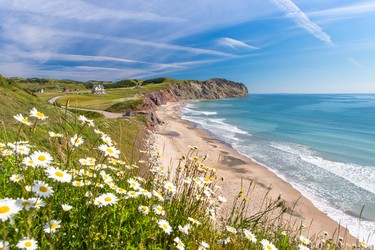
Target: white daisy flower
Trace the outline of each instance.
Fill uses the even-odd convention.
[[[188,235],[189,234],[191,229],[191,225],[190,224],[186,224],[183,228],[180,224],[178,227],[179,231],[183,233],[184,234]]]
[[[158,221],[158,224],[161,229],[163,229],[164,232],[168,234],[170,234],[173,230],[169,223],[168,222],[168,221],[162,219]]]
[[[70,211],[73,207],[70,205],[66,204],[62,204],[61,206],[64,212],[65,211]]]
[[[140,188],[139,191],[142,195],[148,198],[151,198],[152,197],[152,193],[146,190],[147,189]]]
[[[166,181],[164,183],[164,188],[169,191],[169,192],[174,194],[176,191],[176,187],[172,182]]]
[[[103,144],[98,147],[99,150],[103,151],[105,156],[111,156],[109,157],[119,158],[120,150],[116,149],[115,147],[106,145],[107,144]]]
[[[21,207],[27,211],[34,206],[34,200],[30,199],[17,199],[17,205]]]
[[[209,244],[204,241],[202,241],[198,249],[198,250],[202,250],[207,249],[210,247]]]
[[[219,202],[223,203],[227,202],[227,199],[224,197],[219,195],[217,198]]]
[[[306,237],[302,235],[300,235],[299,239],[303,244],[308,245],[310,244],[310,240]]]
[[[228,226],[225,227],[228,232],[235,234],[237,233],[237,231],[234,227]]]
[[[102,140],[106,145],[111,146],[113,145],[111,137],[110,137],[107,135],[103,134],[101,140],[102,138]]]
[[[9,219],[10,219],[22,209],[22,207],[18,205],[16,200],[6,198],[0,200],[0,220],[4,222]]]
[[[9,242],[7,241],[0,240],[0,249],[3,250],[9,250]]]
[[[6,149],[2,151],[2,155],[5,156],[9,156],[13,155],[14,151],[9,149]]]
[[[40,151],[35,151],[30,157],[32,161],[33,161],[36,166],[46,167],[50,165],[52,163],[53,159],[51,155],[49,153]]]
[[[76,147],[81,146],[79,145],[83,144],[84,140],[81,138],[83,137],[81,137],[76,134],[70,139],[71,144]]]
[[[262,239],[260,243],[262,244],[263,250],[277,250],[277,249],[274,245],[274,244],[265,239]]]
[[[50,131],[49,134],[50,137],[63,137],[63,134],[58,133]]]
[[[13,116],[16,120],[20,122],[29,126],[31,125],[31,122],[26,118],[22,116],[24,115],[20,114],[16,114],[18,115]]]
[[[100,201],[101,206],[104,206],[116,204],[118,202],[118,198],[112,193],[105,193],[107,194],[103,194],[96,198],[96,200],[97,198],[99,202]]]
[[[165,211],[162,206],[158,205],[153,205],[153,210],[157,215],[161,215],[163,216],[165,215]]]
[[[32,159],[30,158],[32,157],[25,157],[22,161],[23,164],[27,166],[35,168],[36,166],[36,164],[34,160]]]
[[[47,198],[53,195],[54,192],[50,186],[49,188],[49,185],[41,181],[36,181],[32,187],[32,191],[38,196],[45,198]]]
[[[16,246],[17,248],[21,249],[32,250],[36,250],[38,247],[38,242],[32,238],[24,238],[18,242]]]
[[[18,144],[12,144],[12,147],[16,154],[21,155],[28,155],[30,152],[30,148],[26,145],[20,144],[16,143]]]
[[[157,197],[160,202],[164,201],[164,199],[161,193],[156,191],[157,190],[153,190],[152,193],[153,196]]]
[[[195,219],[190,217],[188,217],[188,220],[192,222],[193,224],[197,225],[201,225],[202,223]]]
[[[138,211],[142,213],[147,215],[148,213],[149,215],[149,207],[145,206],[139,206]]]
[[[177,237],[174,239],[174,241],[176,244],[176,248],[180,250],[184,250],[185,249],[185,245],[184,244],[180,239],[181,238]]]
[[[139,196],[141,194],[139,192],[135,191],[128,191],[127,194],[128,197],[131,198],[135,198]]]
[[[250,241],[255,243],[257,240],[254,234],[250,231],[246,229],[243,231],[246,239],[250,240]]]
[[[311,249],[303,244],[299,244],[298,247],[299,250],[309,250]]]
[[[95,126],[93,120],[87,119],[85,116],[81,115],[78,117],[78,120],[82,122],[82,126],[83,124],[87,124],[89,127],[93,127]]]
[[[10,177],[10,181],[15,182],[20,182],[23,178],[23,176],[19,174],[14,174]]]
[[[41,112],[37,111],[36,108],[33,108],[30,112],[30,116],[35,117],[41,120],[44,120],[49,117],[47,116],[46,116]]]
[[[38,198],[32,198],[30,199],[33,203],[34,208],[38,209],[42,207],[45,207],[46,205],[46,204],[42,199]]]
[[[65,171],[61,170],[57,168],[52,167],[48,167],[45,171],[48,175],[48,177],[60,182],[70,182],[72,178],[72,176]]]
[[[127,182],[131,185],[129,186],[135,190],[137,190],[141,187],[140,186],[139,182],[138,182],[132,178],[128,179]]]
[[[57,229],[61,227],[60,225],[61,221],[53,220],[51,220],[51,221],[45,224],[43,230],[46,233],[52,233],[56,232]]]

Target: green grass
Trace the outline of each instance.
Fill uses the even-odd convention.
[[[105,111],[114,112],[122,112],[125,110],[133,110],[143,103],[143,99],[141,98],[137,98],[139,99],[131,99],[121,102],[115,104],[106,109],[105,110]]]

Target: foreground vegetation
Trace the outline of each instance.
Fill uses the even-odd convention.
[[[172,173],[158,165],[158,155],[148,161],[130,161],[120,152],[118,144],[106,133],[96,128],[94,121],[80,115],[73,124],[66,118],[50,122],[45,114],[33,108],[28,115],[24,114],[13,115],[17,123],[18,137],[12,142],[3,137],[0,146],[1,161],[0,190],[0,225],[2,229],[0,235],[2,248],[41,249],[194,249],[305,249],[313,248],[334,249],[336,245],[323,239],[316,239],[312,242],[297,231],[288,231],[275,220],[281,216],[268,216],[272,213],[284,211],[282,201],[267,202],[263,211],[250,217],[245,217],[248,193],[242,189],[234,200],[231,216],[223,221],[219,221],[220,205],[227,200],[220,195],[215,169],[204,166],[205,157],[198,156],[196,147],[191,147]],[[38,130],[43,126],[56,128],[43,135],[46,145],[33,145]]]

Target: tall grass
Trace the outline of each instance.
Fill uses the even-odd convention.
[[[246,190],[240,190],[234,200],[229,218],[220,217],[222,203],[228,202],[221,196],[215,169],[205,166],[205,156],[199,156],[197,147],[191,147],[172,170],[164,168],[160,165],[159,154],[150,154],[148,161],[139,161],[123,158],[118,148],[118,144],[106,133],[97,129],[93,121],[81,115],[73,123],[66,119],[47,120],[43,113],[34,110],[26,120],[20,120],[18,127],[19,137],[10,142],[5,138],[1,138],[0,151],[0,249],[130,249],[303,249],[336,249],[337,245],[321,238],[311,241],[296,231],[291,231],[281,224],[285,208],[282,200],[270,201],[265,197],[263,210],[247,217],[248,198],[252,189],[251,183]],[[36,133],[39,126],[48,126],[53,123],[60,123],[52,127],[59,129],[43,135]],[[50,146],[37,146],[33,144],[36,135],[45,137],[44,142]],[[142,150],[140,154],[148,154]]]

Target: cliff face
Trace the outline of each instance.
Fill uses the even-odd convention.
[[[168,89],[150,93],[144,96],[144,102],[139,108],[146,111],[142,112],[145,116],[149,123],[149,127],[161,123],[153,111],[159,106],[167,103],[168,102],[175,102],[183,100],[210,99],[209,100],[226,98],[237,97],[244,97],[248,96],[248,92],[247,88],[244,84],[218,78],[214,78],[206,81],[197,81],[193,80],[182,83],[171,84],[170,88]]]

